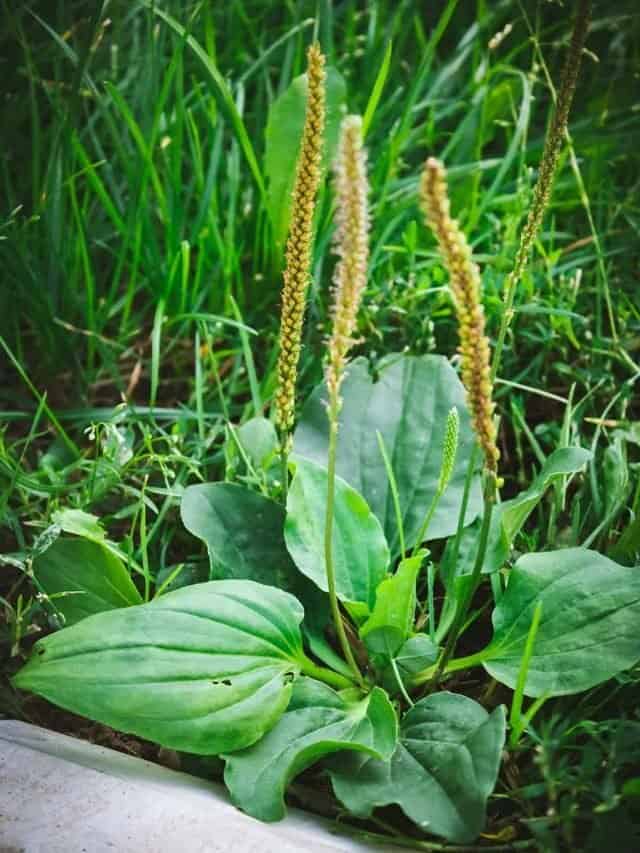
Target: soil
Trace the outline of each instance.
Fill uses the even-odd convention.
[[[58,707],[37,696],[28,696],[22,707],[22,716],[26,721],[38,726],[118,751],[122,753],[153,762],[175,770],[181,770],[181,761],[178,753],[132,735],[122,733],[102,724],[93,722]]]

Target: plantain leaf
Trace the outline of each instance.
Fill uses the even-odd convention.
[[[412,676],[436,663],[439,655],[439,648],[425,633],[418,633],[408,639],[397,652],[394,657],[395,671],[392,665],[388,665],[381,671],[380,684],[391,693],[395,695],[399,692],[398,676],[404,684],[410,682]]]
[[[439,652],[438,646],[431,640],[429,636],[423,633],[419,633],[410,638],[401,648],[396,657],[396,662],[401,672],[408,675],[414,674],[434,664],[437,660]]]
[[[389,553],[382,528],[362,497],[342,480],[336,477],[334,508],[333,550],[336,578],[337,594],[343,601],[357,603],[365,607],[355,608],[365,616],[375,602],[376,589],[383,578],[389,561]],[[325,513],[327,497],[327,471],[316,464],[302,460],[296,466],[295,474],[288,493],[285,532],[286,545],[298,569],[321,589],[327,592],[324,549]]]
[[[532,512],[552,484],[560,479],[582,471],[591,458],[591,451],[578,447],[559,448],[551,454],[530,487],[513,498],[494,507],[486,553],[482,569],[483,573],[491,573],[500,570],[507,560],[516,537]],[[456,565],[452,562],[453,540],[447,545],[442,567],[442,578],[448,593],[441,619],[440,630],[445,630],[452,620],[455,610],[453,606],[464,584],[461,577],[471,573],[475,562],[480,536],[481,524],[478,520],[464,530],[461,540]]]
[[[278,454],[278,437],[274,426],[272,422],[263,417],[253,417],[236,429],[236,437],[253,466],[258,470],[267,470],[276,459]],[[229,443],[230,448],[237,452],[235,444],[232,439]]]
[[[254,817],[266,821],[274,821],[283,818],[286,812],[284,796],[288,784],[301,772],[327,754],[342,750],[360,751],[381,759],[390,757],[396,745],[398,727],[396,714],[384,691],[376,687],[364,698],[357,701],[347,701],[329,687],[310,679],[302,678],[295,683],[289,707],[278,723],[259,743],[227,758],[225,782],[236,805]]]
[[[528,668],[524,694],[535,697],[545,694],[555,696],[585,691],[640,661],[640,572],[635,568],[621,566],[595,552],[580,547],[546,553],[526,555],[517,562],[509,577],[509,583],[493,614],[494,637],[483,653],[483,665],[492,677],[513,688],[516,684],[533,615],[538,603],[542,602],[542,614]]]
[[[100,542],[82,538],[62,539],[56,540],[47,550],[37,556],[33,563],[34,574],[43,590],[50,596],[56,595],[55,606],[63,615],[68,626],[96,613],[140,604],[142,599],[122,561],[107,547]]]
[[[560,479],[583,471],[593,455],[589,450],[578,447],[557,448],[548,458],[537,476],[529,488],[515,497],[503,503],[497,508],[496,521],[500,521],[507,546],[511,545],[532,511],[537,506],[547,489],[555,482]]]
[[[298,601],[287,593],[249,581],[222,580],[181,588],[146,604],[95,615],[37,642],[31,659],[13,679],[16,687],[37,693],[64,708],[126,732],[153,740],[165,747],[203,754],[228,752],[251,745],[275,724],[289,703],[292,678],[298,674],[303,653],[299,625],[304,614]]]
[[[376,599],[372,614],[359,630],[360,636],[371,653],[382,656],[387,659],[393,657],[410,635],[415,615],[416,601],[416,583],[424,555],[423,552],[401,561],[394,575],[383,580],[376,591]]]
[[[407,548],[414,546],[426,512],[437,489],[442,458],[446,419],[450,408],[457,407],[460,417],[459,446],[452,476],[429,525],[429,539],[443,538],[455,533],[471,450],[475,440],[466,406],[464,389],[454,370],[444,357],[432,355],[418,357],[394,355],[379,369],[377,381],[372,381],[365,358],[357,359],[349,365],[342,388],[343,404],[338,435],[337,472],[348,484],[362,495],[383,526],[393,557],[399,556],[399,539],[391,490],[376,434],[379,430],[390,460],[397,484]],[[294,439],[294,455],[327,466],[328,424],[325,405],[328,393],[322,384],[315,389],[304,408]],[[483,508],[479,475],[474,477],[465,523],[471,523]]]
[[[78,509],[68,508],[54,512],[52,516],[52,520],[62,531],[88,539],[97,542],[105,541],[106,533],[97,516]]]
[[[185,527],[194,535],[206,543],[210,557],[212,578],[249,579],[294,592],[297,572],[285,547],[283,536],[284,510],[280,504],[241,485],[229,483],[194,484],[185,489],[181,503],[180,512]]]
[[[285,511],[281,504],[239,485],[226,483],[193,485],[185,489],[181,507],[182,520],[189,531],[206,543],[209,552],[212,576],[222,579],[229,578],[253,580],[273,585],[295,595],[304,606],[305,614],[303,630],[312,652],[331,667],[347,676],[351,675],[351,670],[335,652],[325,637],[325,629],[331,621],[328,596],[298,571],[285,545],[284,534]]]
[[[376,807],[396,804],[423,830],[459,843],[472,842],[482,830],[485,820],[486,802],[495,785],[505,736],[505,713],[501,706],[489,714],[475,701],[463,695],[440,692],[424,698],[406,713],[401,725],[399,742],[391,760],[381,761],[366,756],[342,754],[332,759],[329,771],[336,796],[357,817],[368,818]]]

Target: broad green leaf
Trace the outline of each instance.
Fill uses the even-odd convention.
[[[397,719],[394,709],[384,691],[377,687],[360,701],[347,701],[329,687],[307,678],[302,678],[295,683],[289,707],[274,728],[256,745],[227,757],[225,782],[236,805],[252,816],[265,821],[277,821],[287,814],[283,796],[289,783],[301,772],[324,756],[340,750],[361,751],[379,759],[390,758],[397,741]]]
[[[334,502],[333,555],[335,567],[337,594],[343,601],[364,604],[369,609],[373,607],[377,588],[384,576],[389,560],[389,554],[382,527],[361,496],[337,476]],[[295,474],[288,493],[285,532],[286,545],[298,569],[321,589],[327,591],[324,550],[325,513],[327,497],[327,471],[310,461],[301,460],[296,466]]]
[[[185,489],[180,508],[183,523],[191,533],[206,543],[210,557],[212,578],[247,579],[276,586],[294,592],[296,570],[286,549],[283,536],[285,512],[280,504],[241,485],[228,483],[195,484]]]
[[[254,417],[236,429],[235,434],[243,449],[254,467],[259,470],[268,468],[278,451],[278,439],[275,428],[272,422],[263,417]]]
[[[408,674],[414,674],[434,664],[437,660],[439,652],[438,646],[432,641],[428,635],[420,633],[407,640],[399,651],[396,657],[396,662],[401,672]]]
[[[36,579],[48,595],[56,595],[55,605],[65,618],[66,624],[70,625],[95,613],[141,604],[142,599],[122,561],[106,547],[98,542],[79,538],[75,539],[58,539],[45,551],[34,559],[33,568]]]
[[[414,621],[416,605],[416,583],[424,555],[423,554],[403,560],[398,567],[395,574],[383,580],[376,591],[376,599],[372,614],[360,629],[360,636],[371,653],[389,658],[393,657],[410,635]]]
[[[353,672],[343,658],[336,652],[334,647],[327,638],[328,633],[333,633],[335,647],[339,648],[339,643],[335,634],[328,595],[322,591],[311,581],[298,573],[301,588],[297,589],[297,596],[302,603],[305,611],[305,616],[302,627],[305,641],[314,656],[333,669],[351,679]]]
[[[302,649],[299,626],[304,612],[297,600],[285,592],[249,581],[221,580],[181,588],[144,605],[97,614],[37,642],[32,657],[14,679],[15,687],[37,693],[63,708],[174,749],[203,754],[213,754],[244,748],[256,742],[275,724],[289,703],[292,678],[299,674]]]
[[[338,438],[337,473],[362,495],[383,526],[393,557],[399,556],[399,540],[391,490],[376,435],[378,430],[390,459],[397,484],[407,547],[413,546],[437,487],[442,459],[445,425],[449,410],[455,406],[461,415],[458,452],[451,480],[438,505],[429,527],[429,539],[443,538],[455,533],[471,451],[475,440],[466,406],[464,389],[454,370],[444,357],[432,355],[418,357],[395,355],[382,365],[374,383],[364,357],[349,364],[342,388],[343,401]],[[294,453],[297,458],[309,459],[325,466],[327,462],[328,428],[325,404],[327,392],[322,384],[314,390],[304,409],[294,439]],[[470,524],[482,509],[480,477],[474,477],[466,519]]]
[[[291,196],[294,183],[296,166],[303,132],[307,95],[306,73],[294,79],[286,91],[274,101],[270,108],[265,139],[265,173],[268,180],[267,194],[269,215],[273,224],[276,247],[283,248],[289,225],[291,209]],[[326,120],[323,157],[323,169],[331,162],[337,145],[340,121],[344,110],[346,87],[344,80],[336,69],[328,67],[326,79]]]
[[[309,580],[299,573],[286,547],[284,537],[285,511],[281,504],[237,484],[217,483],[193,485],[185,490],[181,506],[182,520],[189,531],[207,544],[213,577],[253,580],[270,584],[293,594],[303,603],[305,611],[304,632],[313,653],[328,665],[347,676],[351,674],[350,668],[333,650],[324,635],[325,628],[331,622],[328,597]]]
[[[382,686],[394,695],[399,692],[398,675],[404,684],[411,681],[411,676],[437,663],[439,648],[425,633],[419,633],[407,640],[398,651],[394,658],[397,670],[397,675],[392,666],[387,666],[383,671],[381,677]]]
[[[531,513],[539,503],[547,489],[559,479],[582,471],[592,457],[591,451],[578,447],[559,448],[551,454],[530,487],[513,498],[496,506],[492,515],[488,546],[482,569],[485,574],[499,570],[507,560],[514,541]],[[458,563],[456,567],[446,566],[443,575],[444,583],[450,586],[451,570],[456,575],[467,574],[472,571],[477,551],[481,523],[477,521],[464,531],[460,546]]]
[[[528,669],[525,694],[531,696],[570,694],[587,690],[635,664],[640,658],[640,573],[637,569],[618,565],[600,554],[581,548],[572,548],[545,553],[526,555],[519,560],[510,574],[507,589],[493,612],[494,637],[483,654],[483,665],[492,677],[513,688],[516,683],[528,633],[536,606],[542,601],[542,615]]]
[[[92,514],[76,509],[68,508],[53,513],[52,520],[62,531],[98,542],[103,541],[106,536],[105,530],[102,526],[98,517]]]
[[[578,447],[567,447],[558,449],[549,456],[530,488],[500,505],[498,509],[498,517],[501,521],[507,543],[511,544],[534,508],[539,502],[547,489],[559,478],[575,474],[583,470],[590,460],[592,455],[589,450]]]
[[[475,701],[463,695],[441,692],[426,697],[409,710],[402,721],[398,746],[390,761],[382,761],[362,756],[341,755],[331,761],[330,773],[335,794],[355,816],[368,818],[375,808],[395,804],[424,831],[461,843],[472,842],[482,830],[485,822],[486,802],[495,785],[505,736],[505,713],[501,706],[489,714]]]

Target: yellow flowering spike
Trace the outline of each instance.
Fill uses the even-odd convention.
[[[348,352],[353,344],[359,306],[366,283],[368,252],[369,215],[367,198],[369,190],[366,171],[366,153],[363,147],[362,134],[362,122],[360,116],[347,116],[342,122],[335,168],[335,186],[337,201],[337,226],[335,242],[339,258],[334,277],[333,328],[328,344],[328,361],[326,375],[331,413],[337,417],[339,406],[339,391]]]
[[[494,425],[489,341],[485,333],[485,321],[484,312],[480,299],[480,275],[477,265],[472,261],[470,247],[456,220],[451,218],[445,170],[441,162],[434,158],[428,158],[424,168],[420,186],[421,205],[428,224],[435,233],[449,275],[459,327],[462,381],[466,389],[473,422],[485,459],[487,469],[496,475],[499,456],[496,440],[496,429]]]
[[[296,383],[307,291],[311,273],[314,213],[321,172],[321,162],[325,117],[325,60],[318,44],[313,43],[307,51],[307,100],[303,133],[297,164],[292,200],[291,220],[286,248],[285,269],[283,277],[280,336],[280,349],[278,363],[278,388],[276,396],[276,421],[285,446],[294,421]]]

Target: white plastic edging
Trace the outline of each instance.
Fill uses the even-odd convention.
[[[281,823],[263,824],[235,810],[222,786],[90,743],[15,720],[0,720],[0,853],[188,853],[364,853],[378,850],[399,853],[405,850],[392,845],[370,845],[330,833],[327,822],[293,809]]]

